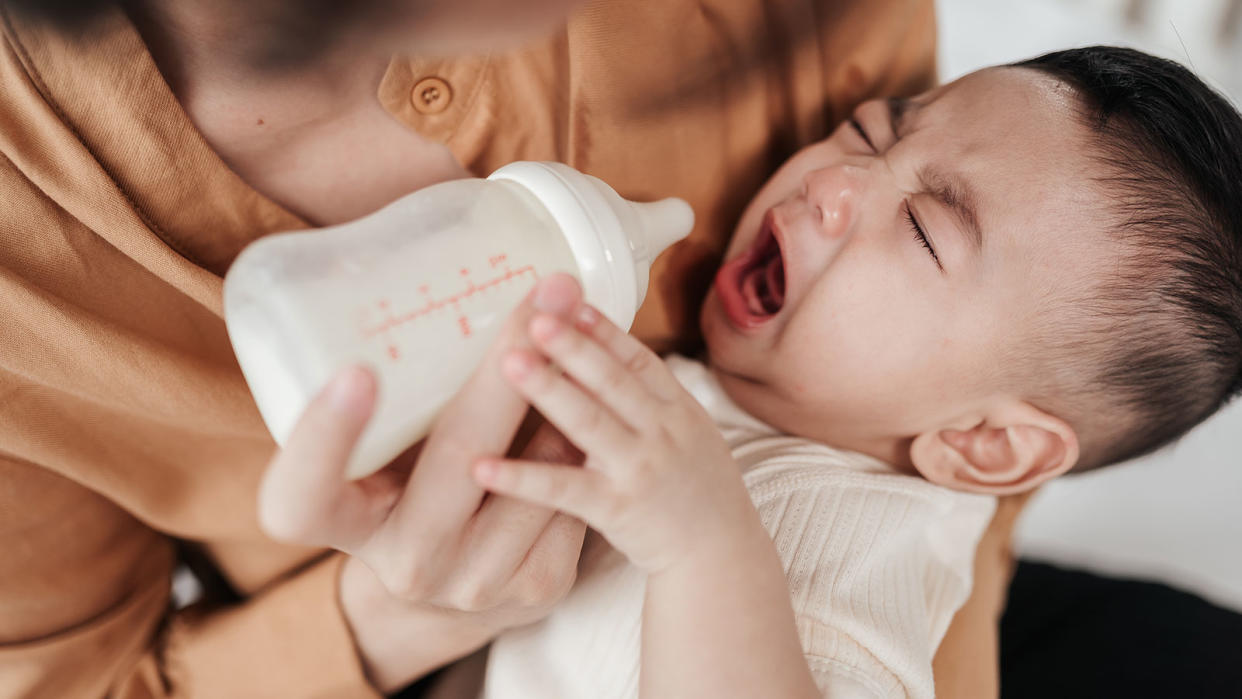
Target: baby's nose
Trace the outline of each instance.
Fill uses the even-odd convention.
[[[859,200],[861,196],[865,169],[856,166],[843,164],[812,171],[805,176],[804,181],[805,192],[807,201],[818,217],[822,234],[831,238],[841,238],[847,235],[853,227]]]

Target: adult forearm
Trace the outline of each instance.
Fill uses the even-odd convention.
[[[643,621],[641,691],[643,697],[710,696],[715,698],[773,696],[794,698],[820,696],[802,652],[784,573],[774,546],[756,517],[732,536],[722,536],[719,543],[705,546],[681,564],[648,577]]]

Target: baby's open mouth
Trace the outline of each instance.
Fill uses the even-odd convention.
[[[781,246],[775,234],[771,211],[765,217],[757,236],[748,249],[736,258],[725,263],[720,269],[715,280],[717,292],[727,314],[736,325],[746,328],[755,327],[777,314],[782,308],[785,298],[785,269]]]
[[[740,282],[740,287],[750,312],[757,316],[772,316],[780,310],[784,302],[785,288],[784,266],[780,246],[765,218],[765,223],[750,252],[753,257],[749,264],[743,267]]]

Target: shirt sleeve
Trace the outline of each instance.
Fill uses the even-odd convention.
[[[379,697],[366,680],[337,600],[337,579],[343,555],[329,555],[235,605],[211,609],[191,607],[176,612],[170,608],[170,581],[175,562],[173,540],[147,527],[107,499],[70,480],[28,463],[0,456],[0,596],[0,696],[50,698],[107,696],[119,699],[194,697]]]

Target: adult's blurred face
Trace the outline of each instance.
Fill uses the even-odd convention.
[[[0,0],[0,4],[34,17],[74,29],[89,26],[92,20],[118,4],[141,15],[165,17],[190,10],[192,14],[222,17],[254,30],[249,36],[230,35],[248,44],[243,50],[252,54],[256,66],[281,67],[307,62],[328,49],[352,49],[361,54],[405,52],[427,56],[447,56],[510,49],[556,30],[582,0],[97,0]]]
[[[281,65],[302,63],[327,48],[367,54],[405,53],[434,57],[473,54],[512,49],[558,29],[581,0],[357,0],[350,2],[332,0],[190,0],[211,3],[217,10],[230,3],[235,11],[250,16],[260,32],[253,38],[257,43],[257,62]]]
[[[436,55],[443,54],[473,53],[511,48],[551,32],[563,24],[573,8],[584,0],[376,0],[378,11],[375,16],[382,24],[377,26],[394,50]]]

